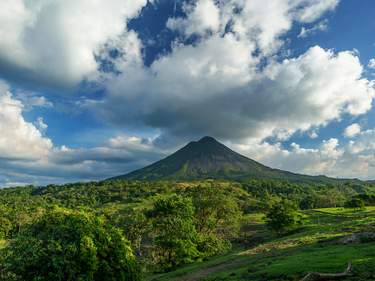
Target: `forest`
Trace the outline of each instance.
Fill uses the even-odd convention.
[[[115,180],[110,181],[56,185],[41,187],[30,186],[0,189],[0,280],[144,280],[160,280],[189,265],[204,264],[221,257],[226,257],[235,251],[246,249],[261,245],[267,241],[277,241],[306,229],[311,222],[308,215],[311,210],[329,210],[324,208],[339,210],[350,210],[355,214],[370,210],[375,203],[375,187],[369,183],[360,184],[351,182],[333,185],[321,184],[292,183],[273,180],[250,180],[241,182],[212,180],[181,182],[166,181],[152,182]],[[273,280],[284,280],[279,275]]]

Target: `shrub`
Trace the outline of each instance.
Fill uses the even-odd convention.
[[[280,235],[292,229],[297,225],[301,224],[301,214],[297,211],[297,207],[291,202],[285,199],[273,203],[270,207],[266,214],[265,220],[268,227],[274,231],[279,235]]]

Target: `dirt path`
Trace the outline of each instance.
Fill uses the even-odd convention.
[[[184,276],[180,276],[173,279],[171,280],[174,281],[197,281],[203,278],[207,277],[212,274],[223,271],[228,269],[237,267],[245,264],[249,261],[245,260],[241,259],[242,260],[235,260],[211,266],[212,267],[203,268],[194,272],[191,273]]]

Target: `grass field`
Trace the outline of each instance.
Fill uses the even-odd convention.
[[[375,241],[360,241],[345,245],[342,238],[357,233],[375,231],[375,207],[369,207],[365,210],[359,211],[349,209],[337,208],[321,209],[305,211],[304,216],[305,223],[301,228],[281,238],[275,236],[266,228],[262,219],[263,214],[256,214],[248,215],[245,222],[241,242],[228,254],[213,258],[207,261],[191,264],[172,272],[158,275],[148,276],[147,280],[161,281],[174,280],[188,281],[201,280],[214,281],[271,280],[299,280],[310,271],[316,271],[330,273],[342,272],[346,268],[348,261],[353,263],[353,275],[343,280],[375,280]]]

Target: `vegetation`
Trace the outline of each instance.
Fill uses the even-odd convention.
[[[353,245],[340,244],[340,237],[371,230],[375,221],[374,209],[375,187],[368,183],[299,183],[276,180],[252,180],[242,182],[215,180],[180,182],[169,181],[147,182],[122,180],[37,187],[30,186],[5,189],[0,189],[0,280],[139,280],[143,275],[145,279],[164,280],[177,279],[184,274],[190,280],[198,280],[202,277],[214,280],[296,280],[308,271],[341,272],[349,260],[353,260],[353,268],[357,271],[366,266],[370,266],[373,260],[365,255],[374,250],[372,237],[362,237],[363,242]],[[359,201],[365,202],[365,208],[347,204]],[[333,252],[336,259],[329,260]]]
[[[297,208],[293,203],[284,199],[280,201],[272,203],[268,210],[266,212],[265,221],[269,228],[274,231],[279,235],[280,235],[292,229],[301,223],[301,215],[298,213]]]
[[[345,203],[345,207],[348,208],[350,208],[362,210],[365,209],[365,204],[363,200],[359,198],[353,198],[349,200]]]
[[[108,281],[123,280],[135,281],[140,280],[140,271],[128,241],[124,238],[118,229],[106,226],[104,219],[94,217],[84,212],[56,208],[47,212],[38,220],[28,226],[10,242],[4,253],[3,269],[4,274],[3,278],[9,280],[36,280],[40,281],[55,280],[85,280],[89,281],[98,280]]]
[[[197,247],[198,235],[193,223],[194,209],[192,202],[190,198],[186,198],[175,194],[167,197],[160,198],[155,201],[154,206],[149,213],[149,215],[152,220],[156,252],[157,262],[163,269],[170,269],[182,264],[191,263],[199,254]]]
[[[218,256],[203,262],[198,262],[182,267],[175,271],[168,273],[152,275],[147,280],[160,281],[175,281],[182,280],[195,281],[199,280],[210,281],[244,281],[248,280],[263,281],[285,281],[300,280],[309,272],[339,273],[347,267],[348,261],[353,263],[353,275],[338,280],[351,281],[375,280],[375,239],[346,243],[344,238],[351,237],[359,233],[375,231],[375,207],[367,207],[361,211],[343,208],[330,208],[302,211],[305,218],[304,226],[297,231],[281,237],[274,236],[265,223],[263,215],[256,213],[247,215],[244,220],[244,227],[252,229],[251,241],[244,242],[225,255]]]

